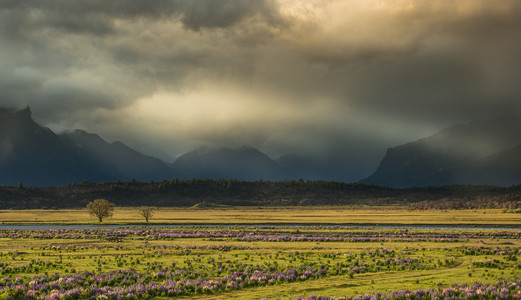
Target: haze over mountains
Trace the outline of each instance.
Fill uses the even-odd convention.
[[[295,177],[289,170],[284,168],[265,154],[254,148],[248,147],[243,147],[237,149],[225,148],[215,149],[203,148],[181,155],[172,165],[173,168],[185,177],[206,178],[236,178],[249,181],[253,181],[261,179],[280,180],[289,179]]]
[[[0,184],[15,185],[22,181],[24,185],[63,185],[86,180],[94,182],[134,179],[138,181],[158,180],[176,178],[224,178],[251,181],[259,180],[320,179],[343,181],[335,174],[327,174],[328,170],[316,159],[291,154],[285,155],[275,160],[253,147],[211,149],[202,148],[183,154],[170,164],[153,157],[142,154],[120,142],[108,143],[97,135],[80,130],[69,131],[59,134],[41,126],[32,120],[30,108],[20,110],[0,109]],[[521,183],[521,135],[517,134],[521,126],[521,120],[516,118],[487,121],[476,121],[466,125],[456,125],[443,130],[429,137],[389,149],[375,172],[361,183],[398,187],[459,184],[509,185]]]
[[[103,170],[109,174],[112,178],[126,180],[133,178],[140,181],[155,180],[170,178],[173,174],[172,169],[159,159],[149,156],[140,153],[122,143],[117,141],[109,144],[96,134],[86,132],[82,130],[65,131],[60,135],[61,139],[67,143],[73,145],[76,152],[81,158],[86,160],[98,168]]]
[[[31,118],[31,112],[28,107],[21,110],[0,109],[0,184],[9,185],[17,185],[20,181],[25,185],[62,185],[86,180],[95,182],[134,179],[138,181],[160,180],[174,178],[228,178],[246,180],[280,180],[296,178],[297,174],[279,164],[255,148],[245,147],[236,149],[226,148],[213,149],[203,148],[181,155],[173,164],[168,164],[156,158],[142,154],[120,142],[108,143],[96,134],[81,130],[67,131],[58,135],[50,130],[39,125]]]
[[[21,181],[31,185],[53,185],[70,183],[74,180],[84,179],[89,180],[109,180],[114,178],[82,157],[75,147],[67,142],[47,128],[43,128],[32,120],[30,108],[17,111],[0,109],[0,183],[7,185],[14,185]]]
[[[497,185],[503,186],[521,183],[521,136],[518,132],[521,128],[521,120],[517,118],[506,118],[490,121],[474,121],[467,125],[456,125],[445,129],[429,137],[418,140],[414,142],[388,149],[387,153],[376,171],[366,179],[362,180],[362,183],[398,187],[461,184]]]

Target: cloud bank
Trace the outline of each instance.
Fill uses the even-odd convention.
[[[272,0],[164,0],[150,2],[132,1],[46,1],[0,0],[0,105],[10,107],[31,106],[37,121],[58,131],[74,128],[97,132],[109,140],[117,138],[140,150],[171,161],[184,152],[200,146],[255,146],[275,158],[286,153],[316,156],[331,164],[331,171],[348,181],[360,179],[373,171],[386,148],[430,134],[453,123],[509,115],[521,109],[518,59],[521,52],[521,2],[514,0],[489,1],[355,0],[276,1]]]

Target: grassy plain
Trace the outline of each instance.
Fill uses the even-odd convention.
[[[213,233],[221,231],[251,234],[266,234],[278,236],[348,237],[357,236],[377,237],[374,241],[343,241],[291,240],[268,241],[254,238],[245,240],[239,238],[207,236],[193,237],[165,237],[132,233],[126,234],[121,242],[113,242],[102,236],[95,237],[87,235],[82,230],[56,234],[47,237],[31,231],[18,231],[4,235],[0,240],[0,271],[3,276],[31,281],[33,276],[45,274],[69,274],[85,271],[96,273],[132,268],[144,274],[156,274],[163,266],[175,266],[175,270],[188,270],[187,276],[218,278],[231,273],[225,267],[257,268],[263,266],[280,270],[286,270],[303,266],[326,266],[327,274],[316,278],[271,284],[257,284],[243,288],[209,293],[196,292],[179,298],[220,299],[245,299],[272,298],[293,299],[298,296],[324,295],[333,296],[345,296],[408,289],[412,290],[433,287],[449,287],[451,283],[471,283],[477,281],[495,281],[506,277],[517,278],[521,276],[520,265],[517,260],[521,246],[517,230],[497,232],[493,230],[449,230],[347,229],[343,228],[321,229],[314,227],[297,227],[254,229],[250,227],[186,227],[183,232]],[[495,251],[484,253],[466,254],[464,249],[486,249]],[[157,233],[177,233],[178,229],[162,228]],[[355,266],[367,266],[366,270],[359,273],[351,271]],[[457,240],[443,240],[445,234],[458,237]],[[475,262],[494,262],[485,268]],[[382,263],[391,259],[390,267]],[[225,271],[217,270],[220,263]],[[167,298],[157,294],[154,298]],[[82,238],[71,238],[78,234]],[[223,250],[223,246],[231,247]]]
[[[145,278],[144,282],[161,282],[168,279],[156,274],[165,269],[175,280],[203,278],[207,280],[219,280],[238,271],[245,273],[246,286],[211,291],[195,290],[178,296],[181,298],[216,299],[247,299],[272,298],[293,299],[298,296],[324,295],[340,297],[408,289],[412,290],[439,287],[448,287],[453,283],[493,282],[506,278],[521,278],[521,263],[517,261],[521,253],[521,232],[519,227],[508,229],[487,229],[471,228],[475,225],[517,226],[521,224],[521,214],[507,213],[500,210],[420,211],[391,207],[377,209],[334,207],[296,208],[241,208],[195,209],[162,208],[157,210],[149,224],[183,224],[187,227],[146,227],[135,208],[117,208],[113,217],[103,222],[101,227],[87,227],[67,229],[19,228],[4,225],[23,224],[62,224],[99,224],[85,209],[71,210],[1,210],[0,216],[0,257],[0,288],[8,278],[29,284],[35,276],[51,276],[57,273],[61,277],[86,271],[92,272],[94,281],[111,271],[133,269]],[[282,273],[300,268],[311,268],[313,275],[303,279],[301,271],[296,279],[273,282],[251,280],[255,270],[268,274]],[[343,224],[410,224],[410,228],[344,227]],[[417,224],[467,225],[465,229],[447,229],[417,228]],[[106,224],[141,224],[145,227],[102,227]],[[114,281],[106,283],[101,280],[99,285],[113,286]],[[151,298],[166,299],[168,295],[155,295]],[[111,235],[121,235],[121,240],[113,241]],[[325,269],[324,274],[316,275],[319,269]]]
[[[457,225],[498,225],[521,226],[521,213],[509,213],[499,209],[475,210],[450,210],[446,211],[438,210],[408,210],[403,207],[389,207],[373,208],[361,207],[355,208],[347,207],[231,207],[223,209],[164,208],[158,208],[150,220],[150,224],[370,224],[390,225],[401,224],[408,225],[421,224],[425,225],[434,224]],[[90,216],[86,209],[74,209],[52,210],[34,209],[36,210],[0,210],[0,223],[5,224],[94,224],[98,223],[96,218]],[[105,219],[103,224],[145,224],[144,219],[139,216],[137,208],[116,208],[113,217]]]

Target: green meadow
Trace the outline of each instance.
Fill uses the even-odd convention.
[[[101,295],[110,299],[173,298],[224,299],[296,298],[317,296],[344,297],[406,290],[435,289],[444,290],[455,284],[472,284],[476,282],[495,284],[500,280],[513,280],[521,277],[521,264],[518,260],[521,250],[521,230],[514,228],[492,229],[495,225],[504,227],[518,225],[519,215],[495,210],[469,211],[410,211],[400,208],[369,209],[363,208],[322,207],[315,209],[292,208],[158,209],[148,225],[143,223],[135,209],[117,208],[113,216],[100,224],[85,210],[5,210],[0,213],[4,226],[0,230],[0,298],[69,299],[87,299]],[[410,224],[445,224],[440,228],[415,226]],[[409,226],[378,226],[374,224],[409,224]],[[349,223],[368,224],[372,226],[345,226]],[[473,228],[478,224],[489,224],[487,228]],[[20,227],[12,224],[34,225]],[[450,225],[461,225],[452,230]],[[49,224],[62,224],[56,228]],[[62,226],[83,224],[88,226]]]

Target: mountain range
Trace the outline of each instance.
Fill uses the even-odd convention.
[[[159,159],[141,153],[120,142],[108,143],[96,134],[80,130],[67,131],[59,134],[39,125],[33,120],[30,107],[19,110],[0,108],[0,184],[11,185],[23,184],[37,186],[62,185],[85,181],[97,182],[121,180],[154,181],[175,178],[221,178],[253,181],[262,179],[275,181],[290,179],[333,179],[319,160],[292,154],[283,155],[277,161],[253,147],[231,148],[201,148],[181,155],[172,163],[166,163]],[[521,127],[521,118],[505,118],[491,121],[475,121],[468,124],[449,127],[431,136],[389,149],[375,172],[360,183],[400,188],[405,187],[461,184],[494,185],[504,186],[521,183],[521,136],[518,132]]]
[[[262,179],[271,180],[291,179],[298,175],[253,147],[231,148],[201,148],[182,155],[173,163],[169,164],[157,158],[145,155],[118,141],[109,143],[96,134],[80,130],[67,131],[57,135],[49,129],[41,126],[33,120],[30,107],[19,110],[0,108],[0,184],[9,185],[19,184],[40,186],[69,184],[73,182],[91,181],[95,182],[134,179],[138,181],[161,180],[174,178],[210,178],[214,179],[223,178],[253,181]]]
[[[290,170],[285,168],[265,154],[254,148],[250,147],[234,148],[221,148],[217,149],[203,148],[184,154],[177,158],[172,167],[184,177],[193,178],[236,178],[248,181],[253,181],[261,179],[278,180],[282,180],[292,178],[295,176]]]

